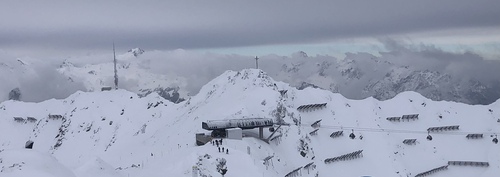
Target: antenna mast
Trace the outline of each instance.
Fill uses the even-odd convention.
[[[255,57],[256,63],[256,69],[258,69],[258,58],[259,60],[258,56]]]
[[[113,48],[114,64],[114,79],[115,89],[118,89],[118,81],[117,68],[116,66],[117,62],[115,52],[115,46],[113,41]]]

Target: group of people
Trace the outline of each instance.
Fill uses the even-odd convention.
[[[212,140],[211,142],[213,146],[217,146],[218,150],[223,153],[226,152],[227,155],[228,153],[228,148],[224,148],[224,147],[221,148],[223,142],[221,138],[220,140]]]

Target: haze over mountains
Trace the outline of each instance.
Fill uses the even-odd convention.
[[[472,52],[452,53],[427,45],[404,45],[387,39],[384,44],[388,50],[377,55],[366,53],[347,53],[345,58],[318,55],[312,57],[301,51],[288,56],[268,55],[259,57],[259,67],[277,80],[284,81],[298,88],[302,88],[310,86],[323,88],[343,95],[351,99],[362,99],[370,96],[380,100],[389,99],[404,91],[415,91],[432,100],[446,100],[474,104],[488,104],[500,98],[500,60],[486,60]],[[180,102],[196,94],[203,85],[226,70],[238,70],[255,66],[254,56],[230,55],[179,50],[169,51],[147,51],[137,48],[116,56],[119,60],[119,87],[143,95],[155,92],[173,102]],[[0,100],[6,100],[11,89],[19,88],[22,94],[21,101],[40,101],[51,98],[64,98],[77,90],[88,91],[100,90],[101,86],[113,86],[113,76],[112,55],[95,55],[70,57],[63,60],[52,60],[42,61],[35,58],[18,58],[4,54],[0,58],[2,77],[0,89]]]

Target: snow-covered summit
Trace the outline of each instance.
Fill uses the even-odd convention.
[[[138,56],[143,54],[145,51],[143,49],[139,48],[135,48],[128,50],[128,54],[129,53],[133,54],[133,56],[138,57]]]
[[[223,94],[226,89],[231,89],[235,91],[241,92],[250,89],[267,88],[271,88],[276,91],[276,82],[264,72],[258,69],[245,69],[241,71],[227,71],[222,74],[206,84],[201,88],[199,94],[204,95]]]

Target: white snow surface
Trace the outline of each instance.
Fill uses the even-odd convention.
[[[0,103],[0,176],[40,176],[71,177],[104,176],[108,177],[132,176],[136,177],[191,176],[193,166],[197,165],[199,176],[221,176],[216,169],[217,160],[224,157],[227,161],[227,177],[284,176],[293,170],[312,162],[317,168],[300,170],[301,176],[349,177],[354,176],[392,177],[411,176],[445,165],[450,161],[472,161],[489,162],[489,167],[459,166],[449,166],[447,170],[436,172],[431,176],[454,177],[464,176],[493,177],[500,175],[500,144],[492,143],[493,135],[500,133],[500,99],[489,105],[470,105],[452,102],[428,100],[416,92],[403,92],[391,100],[381,101],[371,98],[360,100],[349,100],[339,94],[324,90],[311,88],[298,90],[283,82],[276,82],[261,70],[247,69],[240,71],[228,71],[203,86],[199,93],[182,103],[173,104],[154,93],[142,98],[131,92],[123,90],[116,90],[104,92],[77,92],[62,100],[53,99],[38,103],[7,101]],[[195,146],[195,133],[211,133],[201,128],[201,122],[209,120],[252,118],[275,118],[279,106],[285,107],[284,120],[291,126],[282,126],[274,136],[282,134],[281,138],[267,143],[253,137],[245,137],[241,140],[224,139],[222,145],[229,153],[219,153],[217,148],[210,143],[202,146]],[[361,158],[325,164],[323,160],[352,152],[363,149]],[[427,127],[461,125],[458,131],[431,133],[433,140],[427,141]],[[298,112],[296,108],[303,104],[327,103],[326,108],[305,112]],[[402,116],[404,114],[419,114],[419,119],[405,122],[389,122],[386,117]],[[35,117],[37,122],[16,122],[13,117]],[[465,139],[467,133],[484,133],[483,139]],[[317,135],[309,135],[315,128],[309,125],[322,118]],[[331,132],[344,130],[344,136],[330,138]],[[35,141],[32,150],[23,149],[27,140]],[[403,139],[417,139],[416,145],[402,144]],[[47,118],[49,114],[59,114],[65,118],[55,120]],[[304,156],[300,155],[299,146],[301,139],[304,143]],[[259,130],[243,130],[246,135],[256,134]],[[274,154],[269,164],[265,166],[263,159]],[[348,136],[353,129],[356,138],[351,140]],[[272,133],[266,130],[263,137],[267,137]],[[279,90],[287,90],[287,94],[281,95]]]
[[[33,176],[42,177],[75,177],[71,170],[68,169],[57,160],[48,153],[38,152],[36,150],[20,149],[13,150],[5,150],[0,153],[0,161],[2,165],[1,169],[0,176],[5,177]]]

